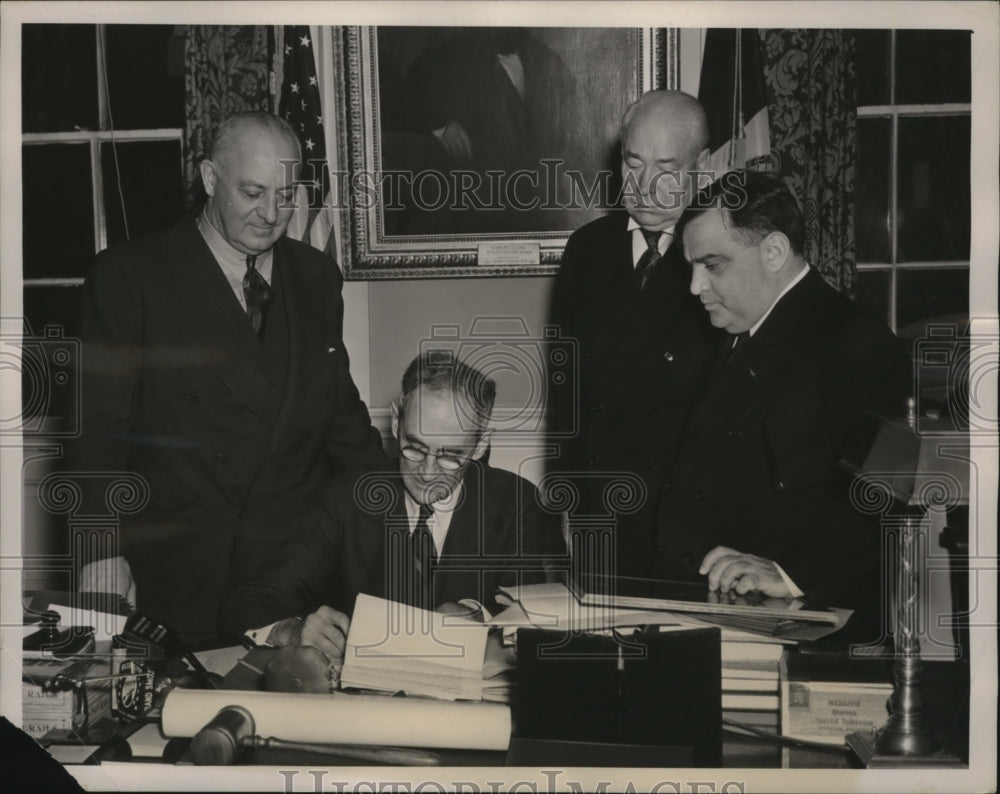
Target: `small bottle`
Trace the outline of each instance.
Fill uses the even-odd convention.
[[[115,635],[112,639],[111,676],[124,676],[111,680],[111,715],[121,722],[133,722],[143,718],[152,706],[154,691],[154,674],[145,661],[130,654],[128,644],[123,635]]]

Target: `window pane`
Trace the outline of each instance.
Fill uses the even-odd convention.
[[[98,125],[97,78],[96,65],[96,27],[92,25],[50,24],[24,24],[22,28],[22,123],[24,132],[72,131],[78,129],[96,129]]]
[[[971,98],[971,64],[970,55],[971,33],[967,31],[902,30],[896,32],[896,104],[920,104],[940,102],[969,102]]]
[[[110,245],[166,228],[180,220],[184,215],[182,167],[180,141],[172,141],[103,143],[101,148],[108,244]],[[120,194],[115,162],[115,149],[120,173]],[[126,212],[128,235],[122,213],[123,202]]]
[[[968,116],[899,118],[898,201],[898,261],[968,260],[969,255],[970,223],[970,184],[969,180],[970,120]]]
[[[168,25],[108,25],[106,29],[107,57],[109,76],[109,102],[115,129],[180,128],[184,126],[184,44],[182,28]]]
[[[864,262],[888,262],[890,258],[890,201],[890,176],[889,172],[891,132],[891,120],[884,118],[858,118],[857,145],[858,143],[855,200],[855,220],[858,260]]]
[[[910,334],[914,325],[920,330],[926,322],[959,322],[967,319],[969,310],[969,270],[965,268],[951,268],[936,270],[898,270],[898,296],[897,317],[900,334],[917,337],[920,331]]]
[[[67,144],[27,145],[23,147],[23,272],[25,278],[52,277],[83,277],[91,264],[94,254],[93,207],[89,144]]]
[[[855,32],[856,44],[856,101],[858,106],[869,105],[885,105],[890,103],[889,78],[889,44],[890,30],[859,30]]]
[[[868,316],[889,326],[890,322],[889,310],[890,280],[890,273],[886,271],[859,270],[856,275],[856,300],[861,305]]]

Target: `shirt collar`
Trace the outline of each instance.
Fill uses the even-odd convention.
[[[432,516],[437,513],[451,513],[455,510],[462,498],[464,486],[464,482],[460,482],[457,486],[448,496],[429,505],[432,512]],[[420,505],[410,496],[409,492],[404,490],[404,502],[409,516],[414,518],[419,515]]]
[[[756,333],[780,300],[797,284],[804,278],[810,269],[810,267],[807,263],[803,268],[781,291],[764,314],[749,330],[749,334],[751,337]]]
[[[627,231],[631,232],[642,228],[640,224],[632,217],[628,215]],[[662,230],[664,235],[672,236],[676,225],[674,225]]]
[[[642,228],[640,224],[630,216],[628,218],[627,231],[633,234],[633,259],[637,260],[648,247],[641,232]],[[661,255],[665,253],[671,242],[673,237],[675,225],[663,230],[657,244],[658,249]]]
[[[216,260],[226,273],[238,273],[241,279],[246,269],[246,263],[247,255],[232,246],[220,232],[212,225],[203,211],[197,218],[197,226],[205,241]],[[256,257],[255,267],[270,284],[273,259],[273,249],[269,249]]]

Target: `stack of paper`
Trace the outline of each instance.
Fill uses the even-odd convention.
[[[347,639],[341,682],[342,687],[405,693],[451,700],[482,700],[484,691],[483,675],[488,629],[484,624],[453,616],[424,610],[362,594],[357,599]]]
[[[497,703],[507,703],[511,702],[513,691],[513,674],[516,664],[516,648],[501,645],[499,633],[491,633],[487,639],[485,661],[482,670],[483,687],[482,692],[482,700]]]
[[[766,712],[770,718],[766,725],[777,730],[778,722],[780,679],[780,663],[785,650],[781,644],[761,642],[739,642],[723,641],[721,645],[722,697],[724,717],[740,722],[763,726],[761,719],[752,719],[747,712]]]
[[[763,637],[774,637],[798,640],[814,640],[842,628],[851,611],[812,606],[800,599],[767,597],[759,593],[742,594],[710,592],[704,583],[681,582],[630,577],[584,576],[569,580],[569,585],[581,604],[615,606],[632,609],[646,609],[691,614],[702,620],[719,626],[753,633]]]
[[[661,625],[677,625],[674,615],[665,612],[622,608],[615,606],[583,605],[563,583],[547,583],[501,588],[497,601],[508,607],[489,621],[491,626],[501,626],[512,631],[520,627],[532,627],[563,631],[596,631],[626,626]]]

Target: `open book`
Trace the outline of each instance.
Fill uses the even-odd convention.
[[[366,595],[359,594],[347,638],[344,664],[341,674],[341,687],[392,692],[398,692],[450,700],[505,700],[509,692],[509,683],[503,673],[513,665],[508,653],[496,640],[488,642],[488,626],[465,618],[433,612]]]

